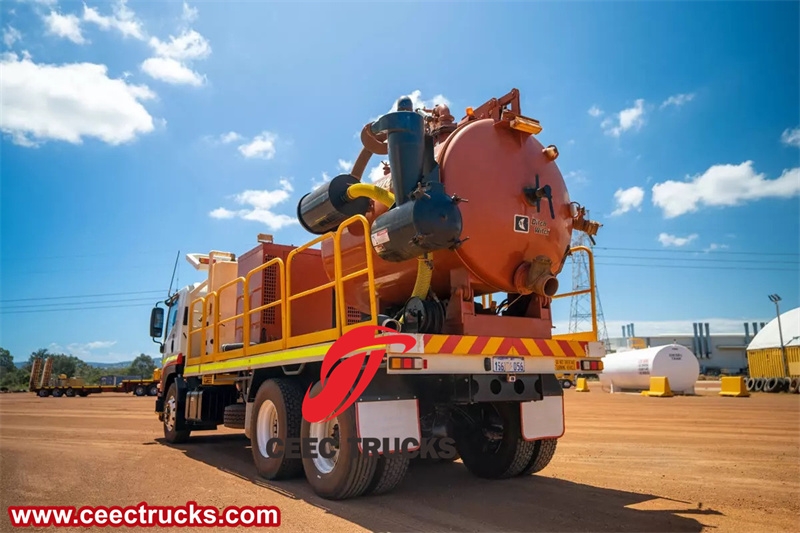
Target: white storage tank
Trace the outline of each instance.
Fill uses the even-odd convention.
[[[677,344],[668,345],[608,354],[603,359],[603,370],[599,376],[603,389],[612,392],[619,392],[623,390],[631,390],[635,391],[648,390],[650,385],[650,377],[667,377],[672,391],[687,394],[694,394],[694,388],[700,373],[700,367],[697,358],[689,349]]]

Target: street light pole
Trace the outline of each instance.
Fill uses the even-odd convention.
[[[782,329],[780,317],[779,302],[781,301],[781,297],[776,294],[769,295],[769,299],[775,304],[776,308],[777,321],[778,325],[781,351],[786,377],[789,377],[789,373],[788,364],[786,357],[784,342],[783,343]]]

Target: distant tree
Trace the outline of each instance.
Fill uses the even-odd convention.
[[[14,364],[13,357],[9,351],[1,347],[0,348],[0,375],[7,373],[11,373],[16,371],[16,365]]]
[[[131,364],[129,368],[129,374],[141,377],[147,377],[151,376],[156,366],[152,358],[145,354],[140,354]]]

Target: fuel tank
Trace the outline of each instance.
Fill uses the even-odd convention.
[[[574,216],[569,195],[561,172],[553,159],[534,135],[521,135],[519,131],[497,125],[494,120],[487,118],[463,123],[442,142],[434,147],[435,158],[440,167],[440,178],[447,196],[456,195],[466,201],[458,203],[463,223],[462,240],[466,239],[456,250],[442,250],[431,253],[434,265],[431,288],[441,300],[450,296],[450,271],[465,268],[473,279],[472,288],[476,296],[496,292],[517,293],[531,270],[543,271],[547,286],[539,289],[549,295],[554,294],[559,286],[555,277],[562,270],[571,240]],[[382,260],[370,247],[380,305],[404,305],[411,295],[417,275],[417,259],[392,263]],[[365,239],[360,225],[353,225],[345,230],[341,242],[343,273],[347,273],[366,267]],[[345,283],[346,303],[368,313],[369,307],[365,276]],[[334,261],[332,240],[325,240],[322,246],[322,256],[327,274],[334,279]],[[374,201],[365,217],[371,222],[388,209]],[[392,177],[388,173],[375,184],[391,191]]]

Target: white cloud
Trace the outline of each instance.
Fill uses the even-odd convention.
[[[184,29],[178,37],[170,36],[169,41],[163,41],[153,36],[149,41],[149,45],[153,49],[155,56],[142,63],[141,69],[154,78],[172,84],[187,84],[200,87],[205,81],[205,77],[192,70],[188,64],[194,61],[206,59],[212,52],[211,46],[206,38],[193,29]],[[184,13],[188,6],[184,3]]]
[[[142,71],[155,79],[172,84],[182,84],[194,86],[199,86],[204,83],[205,77],[200,75],[180,62],[172,58],[160,57],[153,57],[145,60],[141,66]]]
[[[711,243],[705,250],[704,248],[704,252],[709,252],[729,248],[729,246],[725,244]]]
[[[616,204],[616,209],[612,212],[612,216],[619,215],[635,209],[640,211],[644,196],[644,189],[637,186],[626,189],[619,189],[615,192],[614,197]]]
[[[220,136],[220,140],[223,144],[227,144],[238,141],[244,138],[236,132],[232,131],[227,133]]]
[[[371,168],[368,174],[368,179],[373,183],[381,179],[385,176],[384,171],[384,167],[382,163],[380,163],[375,166]]]
[[[118,0],[113,7],[113,15],[101,15],[97,9],[88,6],[84,4],[83,20],[96,25],[101,29],[105,31],[112,29],[119,31],[125,38],[130,37],[140,40],[145,40],[145,34],[141,22],[137,20],[134,12],[127,7],[126,0]]]
[[[117,344],[117,341],[94,341],[86,343],[71,343],[64,347],[56,343],[51,343],[47,349],[52,353],[67,353],[82,359],[94,355],[90,352],[94,350],[100,350],[107,349]]]
[[[665,218],[674,218],[697,210],[702,206],[735,206],[750,201],[768,198],[788,198],[800,194],[800,167],[784,170],[780,177],[769,181],[764,174],[755,173],[752,160],[737,165],[727,164],[714,165],[700,175],[689,176],[682,182],[671,180],[654,185],[652,189],[652,200],[654,205],[661,208]]]
[[[663,109],[671,105],[679,107],[692,100],[696,96],[692,93],[687,94],[679,94],[671,96],[664,101],[660,106],[660,109]]]
[[[48,33],[61,37],[66,38],[77,44],[84,44],[88,42],[82,34],[80,23],[80,19],[76,16],[72,14],[62,15],[52,10],[49,14],[43,17]]]
[[[194,30],[185,30],[177,37],[171,36],[168,42],[162,41],[155,37],[151,38],[149,43],[157,55],[163,57],[167,57],[179,60],[195,60],[207,58],[211,53],[211,48],[207,39]]]
[[[343,172],[349,173],[352,169],[353,165],[353,163],[354,162],[341,159],[339,159],[338,162],[338,169],[342,171]]]
[[[596,118],[602,115],[604,113],[603,112],[598,106],[594,105],[587,111],[589,115]]]
[[[588,179],[584,171],[580,170],[575,171],[569,171],[564,175],[564,179],[568,185],[577,185],[584,184],[588,183]]]
[[[298,223],[296,217],[274,212],[274,208],[288,200],[294,190],[288,179],[280,179],[279,188],[271,190],[247,190],[234,196],[234,200],[246,208],[234,211],[221,207],[214,210],[209,213],[211,217],[219,219],[230,219],[236,217],[246,220],[257,221],[267,225],[270,229],[275,230]]]
[[[188,3],[184,2],[182,12],[182,20],[187,23],[193,22],[197,19],[198,15],[198,10],[195,8],[189,6]]]
[[[15,143],[29,146],[36,144],[29,136],[39,140],[51,139],[80,144],[83,137],[94,137],[113,145],[125,143],[154,130],[154,121],[141,102],[155,98],[155,94],[146,86],[128,84],[124,80],[108,78],[106,65],[78,63],[58,65],[33,63],[30,58],[19,59],[14,53],[4,55],[0,64],[3,74],[0,78],[0,130],[12,136]]]
[[[312,179],[312,190],[315,190],[322,186],[325,183],[331,180],[331,176],[326,172],[322,172],[322,181],[318,181],[314,179]]]
[[[605,134],[615,137],[619,137],[624,132],[631,130],[638,131],[644,124],[644,119],[645,111],[643,99],[637,99],[631,108],[624,109],[612,117],[608,117],[601,123],[601,127],[605,130]]]
[[[408,95],[411,99],[413,104],[413,109],[416,110],[422,108],[432,109],[435,106],[441,104],[450,106],[450,102],[447,98],[440,94],[435,95],[432,99],[428,100],[422,99],[420,90],[415,90]],[[394,103],[391,110],[394,111]]]
[[[276,134],[265,131],[255,137],[249,142],[241,145],[237,148],[244,157],[249,158],[271,159],[275,156],[276,150],[275,144],[277,140]]]
[[[665,233],[659,233],[658,240],[663,246],[667,247],[672,246],[677,247],[681,247],[686,245],[698,238],[698,234],[692,234],[686,237],[680,237],[673,235]]]
[[[798,128],[784,130],[781,136],[781,142],[789,146],[800,147],[800,127],[796,127]]]
[[[5,45],[9,48],[13,46],[15,42],[21,40],[22,36],[20,32],[15,28],[9,25],[3,30],[3,41]]]

